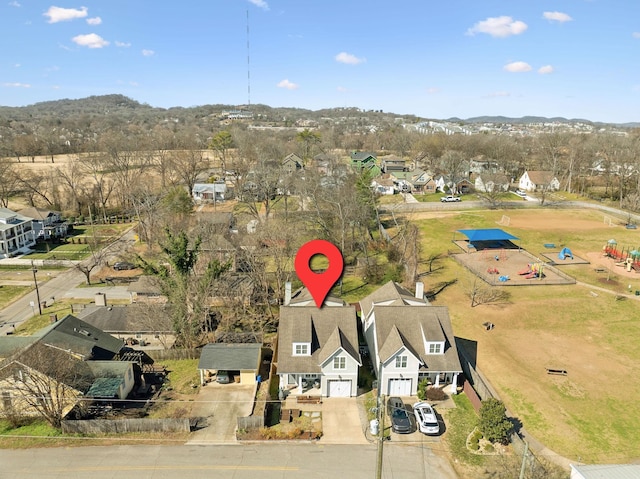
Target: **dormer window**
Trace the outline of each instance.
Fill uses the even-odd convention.
[[[431,342],[429,343],[428,344],[428,354],[442,354],[444,349],[444,344],[441,342]]]
[[[310,354],[310,343],[293,343],[293,356],[309,356]]]

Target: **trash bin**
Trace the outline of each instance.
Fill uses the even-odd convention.
[[[370,433],[373,435],[378,435],[379,431],[379,421],[376,419],[374,419],[370,421]]]

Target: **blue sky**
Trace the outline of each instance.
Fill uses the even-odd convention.
[[[524,116],[528,115],[559,116],[609,122],[640,121],[640,0],[307,0],[185,0],[181,2],[133,0],[43,2],[38,0],[2,0],[0,19],[3,46],[0,64],[0,106],[21,106],[51,100],[117,93],[156,107],[191,106],[207,104],[246,105],[248,98],[247,55],[250,51],[251,103],[314,109],[350,106],[431,118],[468,117],[484,115]]]

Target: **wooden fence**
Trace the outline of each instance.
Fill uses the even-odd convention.
[[[200,359],[201,349],[165,349],[163,350],[146,350],[145,352],[155,361],[170,360],[193,359]]]
[[[96,419],[94,420],[66,420],[62,421],[62,432],[68,434],[97,434],[120,433],[155,432],[190,432],[190,422],[188,418],[178,419],[157,419],[131,418],[133,419],[111,420]]]

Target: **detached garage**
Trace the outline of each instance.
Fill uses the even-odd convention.
[[[226,371],[233,375],[240,384],[251,384],[255,383],[260,366],[262,355],[262,344],[256,343],[212,343],[204,346],[202,349],[198,367],[200,373],[201,385],[205,385],[218,371]]]

